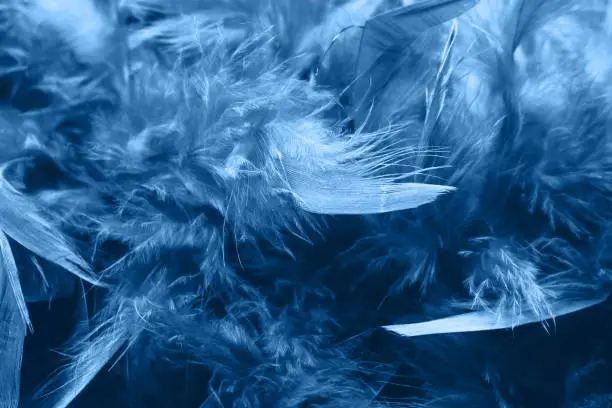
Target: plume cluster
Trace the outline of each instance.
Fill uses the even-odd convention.
[[[612,286],[612,1],[606,0],[4,0],[0,6],[0,408],[35,407],[365,408],[370,407],[602,407],[612,405],[609,291]]]

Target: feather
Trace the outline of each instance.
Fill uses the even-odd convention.
[[[433,201],[440,195],[455,190],[450,186],[401,182],[404,179],[427,169],[404,174],[389,173],[389,167],[416,153],[412,148],[400,148],[393,146],[391,141],[398,131],[388,131],[369,134],[363,133],[354,134],[351,139],[335,140],[335,135],[315,122],[303,122],[295,126],[280,126],[271,133],[272,139],[278,150],[278,158],[281,164],[280,172],[285,178],[289,189],[299,206],[307,211],[320,214],[377,214],[414,208]],[[389,143],[390,147],[384,147],[384,143]]]
[[[412,337],[439,334],[474,332],[506,329],[543,321],[533,310],[529,310],[517,318],[510,314],[497,315],[486,311],[481,311],[466,313],[420,323],[383,326],[386,330],[408,337]],[[583,310],[604,302],[610,296],[606,293],[587,298],[571,299],[561,299],[550,304],[551,313],[548,318],[552,319]]]
[[[382,0],[353,0],[337,8],[326,16],[324,21],[304,35],[300,44],[297,49],[298,53],[316,52],[320,53],[325,52],[344,31],[353,27],[357,28],[362,26],[371,18],[382,3]]]
[[[98,374],[106,366],[115,358],[115,365],[138,339],[143,330],[150,327],[149,322],[151,317],[160,307],[158,302],[168,296],[169,286],[157,279],[166,273],[166,268],[154,270],[140,286],[138,294],[128,298],[121,293],[115,294],[93,319],[95,327],[90,330],[89,320],[86,319],[87,309],[84,293],[80,291],[78,303],[81,309],[78,314],[81,324],[74,336],[66,353],[71,360],[36,392],[35,397],[43,399],[42,407],[67,408],[72,402]]]
[[[115,322],[115,317],[105,322],[92,331],[90,335],[80,341],[75,347],[76,351],[71,358],[71,362],[38,391],[36,398],[44,398],[43,407],[64,408],[68,407],[71,403],[102,369],[128,342],[130,330],[127,323],[118,316]]]
[[[440,195],[455,190],[449,186],[415,183],[396,183],[391,180],[381,180],[362,178],[349,174],[332,174],[320,173],[308,174],[295,169],[288,169],[288,178],[298,203],[304,210],[319,214],[342,215],[377,214],[414,208],[432,202]]]
[[[361,38],[356,66],[355,82],[352,89],[353,103],[357,110],[355,120],[358,126],[364,123],[371,99],[381,92],[394,72],[388,68],[398,62],[399,55],[398,51],[406,48],[420,35],[429,29],[461,15],[477,4],[479,0],[428,0],[416,4],[398,8],[374,17],[366,22]]]
[[[0,259],[1,271],[3,275],[6,275],[6,279],[10,284],[19,311],[26,326],[32,331],[33,330],[24,296],[19,279],[19,274],[8,239],[5,234],[0,231]]]
[[[223,43],[228,48],[234,47],[246,38],[246,29],[239,25],[234,28],[221,26],[224,16],[220,16],[214,13],[201,13],[165,19],[135,32],[128,37],[128,48],[133,50],[147,44],[155,44],[164,50],[168,50],[173,56],[177,55],[186,60],[201,58],[209,53],[211,48]],[[235,16],[230,15],[229,17],[239,18],[239,15]]]
[[[547,23],[565,12],[572,6],[574,2],[570,0],[516,0],[513,4],[510,12],[506,18],[506,26],[502,34],[507,41],[504,47],[508,52],[513,53],[524,39]]]
[[[571,2],[582,11],[549,25],[563,0],[485,0],[463,15],[477,0],[0,0],[0,100],[21,111],[5,121],[0,148],[0,165],[11,166],[0,183],[0,231],[5,234],[4,261],[14,259],[0,284],[0,406],[31,405],[30,380],[58,366],[56,353],[47,353],[73,310],[82,324],[66,349],[67,362],[44,388],[42,406],[199,406],[257,407],[514,406],[578,406],[581,400],[568,395],[562,371],[579,359],[610,356],[605,306],[584,310],[574,319],[547,320],[594,304],[611,276],[609,226],[611,217],[609,79],[605,69],[604,0]],[[27,327],[20,285],[26,302],[73,294],[44,312],[45,304],[27,304],[37,332],[26,346],[20,400],[19,360]],[[410,349],[394,345],[404,340],[381,332],[379,325],[423,321],[385,328],[406,335],[496,330],[494,343],[480,336],[452,335],[413,339]],[[147,293],[146,282],[155,268],[164,269],[157,294]],[[481,236],[492,237],[471,259],[459,256]],[[113,283],[107,290],[84,284],[100,276]],[[295,64],[306,53],[310,71],[296,75]],[[558,336],[549,340],[536,322],[558,328]],[[590,384],[601,379],[590,378],[581,385],[596,393],[610,391]],[[30,161],[30,150],[43,151],[48,160]],[[591,59],[582,57],[591,40],[598,40]],[[124,68],[130,87],[120,88],[120,68]],[[107,55],[126,55],[118,68]],[[444,202],[402,212],[437,199]],[[593,330],[574,337],[576,326]],[[61,324],[37,324],[49,317]],[[572,236],[572,225],[578,226],[582,236]],[[106,372],[117,361],[123,369]],[[36,126],[12,126],[24,120]],[[585,68],[597,56],[603,61]]]
[[[432,28],[457,17],[466,12],[477,4],[479,0],[426,0],[412,5],[406,6],[378,15],[367,21],[361,41],[360,50],[359,67],[365,66],[376,60],[376,56],[385,51],[395,48],[403,42],[413,40],[419,35]]]
[[[480,242],[488,246],[480,255],[480,259],[474,264],[470,276],[464,281],[473,299],[471,309],[481,308],[488,311],[494,311],[505,317],[512,316],[519,320],[527,306],[533,314],[541,319],[546,319],[551,312],[549,302],[561,293],[565,293],[572,284],[563,273],[543,276],[536,263],[531,260],[531,254],[524,248],[512,241],[499,238],[493,239],[485,237],[471,240],[475,243]],[[460,255],[467,256],[471,255],[470,251],[461,251]]]
[[[25,302],[16,298],[16,292],[11,274],[16,273],[16,267],[11,271],[14,265],[6,237],[0,236],[1,243],[2,269],[0,273],[0,392],[0,408],[17,408],[19,402],[20,382],[22,358],[24,339],[26,335],[26,327],[29,323],[29,318],[24,313]]]
[[[7,167],[7,163],[0,168],[0,200],[3,204],[0,208],[0,229],[17,242],[37,255],[62,267],[77,276],[95,285],[103,286],[102,282],[94,274],[87,262],[78,255],[71,246],[67,238],[48,221],[44,217],[38,208],[23,195],[13,188],[4,176]]]
[[[64,38],[73,48],[77,56],[85,62],[98,62],[103,61],[106,54],[105,50],[114,31],[110,19],[101,12],[93,0],[33,0],[26,12],[36,26],[42,24],[52,28]]]

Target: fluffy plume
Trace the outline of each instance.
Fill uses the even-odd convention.
[[[609,292],[612,273],[612,143],[610,133],[612,8],[609,1],[525,0],[6,0],[0,8],[0,406],[83,407],[375,407],[596,407],[610,402]]]

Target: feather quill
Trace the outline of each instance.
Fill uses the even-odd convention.
[[[454,20],[444,49],[442,55],[440,67],[436,76],[432,91],[427,93],[426,108],[427,108],[425,120],[421,137],[418,147],[420,151],[424,151],[430,143],[429,140],[436,124],[440,117],[444,108],[446,100],[448,88],[452,72],[452,67],[451,62],[452,52],[457,34],[457,22]],[[416,163],[417,167],[422,167],[424,157],[420,154]]]
[[[427,98],[427,112],[425,120],[424,133],[426,134],[432,131],[432,129],[442,112],[446,98],[449,83],[452,71],[451,60],[452,52],[457,34],[457,22],[454,21],[446,44],[442,55],[440,67],[435,80],[433,88]]]

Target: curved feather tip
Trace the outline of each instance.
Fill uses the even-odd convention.
[[[444,334],[501,330],[539,322],[544,322],[532,310],[516,318],[509,313],[500,315],[487,311],[477,311],[419,323],[383,326],[384,329],[406,337],[414,337],[438,334]],[[608,293],[588,299],[572,300],[563,299],[551,304],[551,313],[548,319],[553,319],[595,306],[605,301],[609,297]]]

